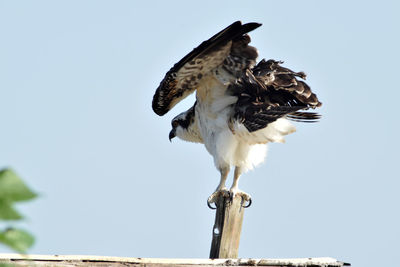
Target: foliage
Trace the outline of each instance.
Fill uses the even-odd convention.
[[[23,219],[23,216],[15,209],[14,204],[21,201],[26,201],[34,199],[37,195],[29,189],[13,170],[9,169],[2,169],[0,172],[0,221],[19,221]],[[33,246],[34,238],[30,233],[20,229],[16,229],[12,227],[9,227],[3,230],[0,230],[0,243],[6,245],[20,253],[25,253],[29,247]]]

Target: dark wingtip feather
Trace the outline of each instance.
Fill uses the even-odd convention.
[[[172,75],[177,72],[187,63],[200,55],[209,53],[215,49],[217,49],[231,41],[243,37],[243,35],[261,26],[261,24],[252,22],[252,23],[243,24],[239,21],[236,21],[201,44],[184,57],[171,68],[167,73],[157,89],[153,98],[153,102],[152,104],[153,110],[156,114],[161,116],[167,113],[173,106],[171,106],[172,100],[181,97],[182,99],[182,92],[186,89],[184,88],[176,89],[176,80]],[[250,49],[248,53],[252,52]],[[253,56],[256,57],[257,53]]]
[[[321,119],[321,115],[319,113],[311,112],[294,112],[292,113],[287,115],[287,118],[293,121],[300,122],[312,123],[317,122]]]
[[[154,112],[155,113],[160,116],[162,116],[166,114],[169,110],[164,107],[157,104],[156,101],[157,100],[153,100],[152,104],[152,108]]]
[[[180,69],[183,65],[200,54],[206,50],[219,45],[233,39],[239,31],[241,33],[242,25],[241,21],[236,21],[219,32],[217,33],[207,40],[202,42],[199,46],[194,49],[173,66],[173,68],[169,71],[176,71]]]
[[[235,39],[239,38],[245,34],[248,33],[261,26],[263,24],[252,22],[251,23],[247,23],[242,25],[241,26],[240,30],[237,31],[235,35],[232,39],[233,40],[237,40]]]
[[[241,21],[236,21],[207,40],[203,42],[191,52],[174,65],[170,71],[175,71],[182,67],[185,63],[189,61],[201,53],[212,48],[225,43],[231,40],[233,40],[261,26],[263,24],[253,22],[244,24],[242,25]]]
[[[249,23],[247,23],[242,25],[242,29],[247,32],[249,32],[263,25],[261,23],[251,22]]]

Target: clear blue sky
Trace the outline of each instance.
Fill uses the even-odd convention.
[[[167,70],[194,47],[235,20],[260,22],[264,25],[251,33],[252,42],[259,50],[260,58],[284,60],[285,66],[308,74],[307,81],[324,104],[320,111],[324,117],[319,124],[296,124],[298,131],[287,138],[286,144],[271,144],[266,162],[260,167],[242,177],[241,188],[253,196],[253,206],[246,210],[239,253],[240,257],[264,258],[329,256],[350,262],[355,266],[393,266],[400,247],[400,182],[397,169],[399,164],[399,114],[397,101],[400,97],[398,66],[400,60],[399,1],[263,1],[0,1],[0,119],[1,123],[0,154],[0,167],[11,166],[42,196],[36,201],[18,206],[29,217],[23,225],[37,236],[37,243],[29,252],[40,254],[87,254],[141,257],[208,257],[214,213],[206,207],[206,199],[217,186],[219,175],[204,147],[175,140],[171,144],[168,140],[171,118],[193,104],[193,96],[164,117],[159,117],[151,111],[152,95]],[[10,252],[1,246],[0,252]]]

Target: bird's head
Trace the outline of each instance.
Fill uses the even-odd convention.
[[[185,111],[174,118],[171,122],[171,124],[172,128],[169,134],[169,140],[171,141],[174,137],[178,136],[179,138],[184,139],[185,132],[187,132],[190,122],[190,118],[187,118],[187,114]]]
[[[169,134],[169,139],[170,141],[176,136],[185,141],[193,142],[198,143],[203,143],[202,138],[198,129],[194,114],[194,107],[193,107],[187,111],[180,114],[173,119],[171,123],[172,128]]]

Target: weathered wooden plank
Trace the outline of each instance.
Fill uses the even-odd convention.
[[[213,230],[213,235],[210,253],[210,259],[223,258],[237,258],[238,254],[241,231],[244,213],[244,205],[241,194],[236,194],[232,201],[228,195],[220,194],[216,203],[216,215]]]
[[[210,259],[214,259],[219,258],[219,253],[221,240],[223,225],[224,225],[225,207],[225,202],[226,204],[225,198],[221,195],[220,195],[216,203],[216,211],[215,220],[213,228],[212,240],[210,252]]]
[[[98,256],[66,255],[59,255],[55,256],[47,255],[30,255],[24,256],[17,254],[0,254],[0,263],[13,264],[17,266],[61,267],[86,267],[90,266],[101,267],[105,266],[114,267],[130,266],[163,267],[171,266],[182,267],[192,267],[195,265],[202,267],[231,266],[257,266],[280,267],[337,267],[350,266],[350,264],[340,262],[332,258],[311,258],[289,259],[168,259],[146,258],[111,257]]]

